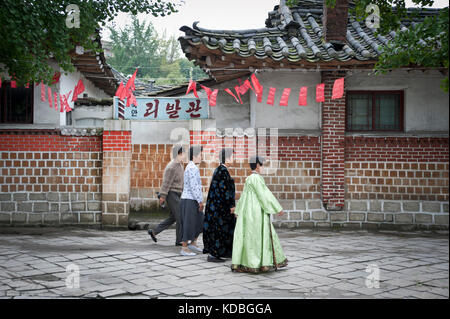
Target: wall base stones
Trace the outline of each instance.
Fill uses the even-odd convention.
[[[43,193],[4,193],[0,194],[0,225],[28,225],[32,226],[53,225],[77,225],[82,224],[97,225],[101,224],[101,218],[102,214],[101,207],[101,194],[97,193],[59,193],[55,192]]]
[[[327,211],[323,206],[321,201],[293,201],[289,203],[285,201],[280,202],[285,210],[285,214],[280,217],[275,215],[271,215],[274,226],[288,228],[306,228],[304,227],[319,228],[362,229],[413,230],[417,229],[424,230],[448,230],[449,222],[449,206],[448,202],[402,201],[367,200],[365,201],[346,201],[343,211]]]

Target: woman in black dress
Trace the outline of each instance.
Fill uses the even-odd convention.
[[[227,167],[232,161],[233,149],[222,149],[219,156],[220,164],[214,172],[210,186],[207,200],[205,208],[205,212],[203,228],[203,240],[204,246],[203,253],[208,254],[207,261],[214,262],[221,262],[225,260],[221,258],[231,258],[232,252],[234,231],[236,220],[234,213],[235,205],[235,186],[233,178],[229,174]]]

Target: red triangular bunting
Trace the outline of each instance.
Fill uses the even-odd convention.
[[[333,87],[332,95],[332,99],[339,99],[343,97],[344,91],[344,77],[343,77],[336,80],[335,81]]]
[[[43,82],[41,81],[40,85],[41,87],[41,101],[45,102],[44,101],[46,100],[45,93],[45,86]]]
[[[307,95],[308,89],[307,87],[303,87],[300,89],[299,100],[299,106],[307,106]]]
[[[78,95],[84,92],[85,88],[82,80],[80,79],[74,89],[73,97],[72,98],[72,102],[74,102],[78,99]]]
[[[15,81],[11,81],[11,88],[17,88],[17,82]]]
[[[210,96],[209,103],[210,106],[216,106],[217,97],[219,90],[217,89],[215,89]]]
[[[235,86],[235,88],[234,88],[236,92],[239,99],[240,104],[243,104],[240,94],[240,88],[239,86]]]
[[[253,86],[257,95],[262,94],[263,90],[263,86],[260,84],[258,79],[257,78],[255,74],[252,74],[251,79]]]
[[[52,96],[52,92],[50,87],[48,87],[48,97],[49,107],[52,108],[53,108]]]
[[[186,95],[189,94],[190,91],[193,90],[195,98],[199,98],[198,94],[197,93],[197,88],[196,90],[197,83],[191,79],[190,78],[188,88],[186,94]]]
[[[226,92],[232,96],[233,96],[237,103],[238,102],[239,104],[239,101],[232,91],[228,88],[226,88],[225,91]]]
[[[274,105],[275,96],[276,90],[276,88],[271,87],[269,90],[269,94],[267,100],[267,102],[266,103],[270,105]]]
[[[325,85],[323,82],[322,84],[318,84],[316,87],[316,102],[325,102],[325,98],[324,93],[325,89]]]
[[[291,88],[285,88],[282,94],[282,96],[280,102],[280,106],[288,106],[289,98],[291,90]]]
[[[54,92],[53,94],[53,98],[54,106],[55,110],[58,110],[58,99],[57,92]]]

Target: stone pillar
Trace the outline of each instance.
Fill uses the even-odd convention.
[[[323,203],[327,210],[340,210],[344,208],[345,192],[344,182],[345,180],[345,116],[346,102],[345,95],[340,99],[332,100],[332,89],[335,80],[346,75],[344,71],[335,71],[333,72],[322,72],[322,83],[325,83],[325,102],[322,103],[322,197]]]
[[[102,201],[102,226],[113,227],[127,227],[128,223],[128,216],[130,209],[129,199],[130,195],[130,178],[131,156],[131,126],[130,121],[116,120],[105,120],[103,136],[103,156]]]

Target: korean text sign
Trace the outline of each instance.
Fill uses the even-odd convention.
[[[126,107],[126,100],[123,102],[116,97],[114,99],[114,119],[135,120],[147,120],[151,121],[162,120],[180,120],[203,119],[207,119],[209,116],[209,107],[207,99],[186,98],[146,97],[140,97],[136,98],[138,104]]]

